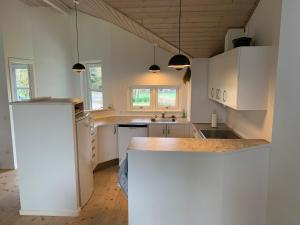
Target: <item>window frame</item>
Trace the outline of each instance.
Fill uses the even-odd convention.
[[[104,110],[104,101],[103,80],[103,66],[101,61],[99,60],[94,60],[92,61],[87,61],[83,63],[85,65],[86,69],[84,73],[81,77],[81,84],[82,90],[81,88],[82,95],[84,99],[85,105],[88,107],[84,110],[89,111],[99,111]],[[99,65],[101,68],[101,73],[102,84],[101,89],[102,87],[102,91],[100,91],[97,89],[95,89],[91,88],[91,82],[90,75],[89,71],[90,65]],[[95,92],[102,92],[102,98],[103,104],[102,108],[97,109],[93,109],[92,106],[92,94],[93,90]]]
[[[150,112],[162,112],[166,111],[167,112],[180,112],[181,107],[181,103],[180,99],[181,97],[180,86],[172,85],[155,85],[151,86],[147,85],[136,85],[134,86],[129,86],[128,89],[127,106],[128,104],[127,110],[129,111]],[[132,90],[135,89],[150,89],[151,95],[150,106],[148,107],[137,107],[133,106],[132,97]],[[158,89],[176,89],[176,106],[172,107],[162,107],[158,106]]]
[[[9,86],[10,90],[9,91],[10,95],[9,97],[10,101],[23,101],[17,99],[17,90],[22,89],[29,90],[29,93],[30,99],[34,98],[35,96],[36,91],[35,86],[35,75],[34,73],[35,69],[34,65],[34,61],[30,59],[10,58],[8,59],[9,63]],[[13,69],[14,71],[14,65],[17,65],[15,64],[25,65],[28,67],[29,75],[28,73],[29,79],[29,88],[23,88],[19,87],[18,89],[16,82],[16,78]],[[27,100],[22,100],[25,101]]]
[[[173,86],[163,86],[155,88],[156,98],[156,103],[155,108],[158,110],[163,110],[161,111],[170,110],[179,110],[179,88],[175,86],[171,87]],[[158,99],[158,89],[175,89],[176,91],[176,105],[174,106],[159,106]]]

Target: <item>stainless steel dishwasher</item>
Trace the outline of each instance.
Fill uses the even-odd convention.
[[[119,164],[121,164],[121,162],[124,158],[125,159],[128,146],[130,141],[132,137],[148,137],[148,125],[146,124],[123,124],[118,126],[118,144],[119,160]]]

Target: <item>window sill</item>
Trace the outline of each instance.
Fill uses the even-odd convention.
[[[114,109],[98,109],[96,110],[83,110],[86,112],[92,112],[90,113],[97,112],[101,112],[114,111]]]

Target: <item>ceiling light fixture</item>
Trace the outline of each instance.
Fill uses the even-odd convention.
[[[181,48],[180,44],[181,40],[181,0],[180,0],[179,13],[179,49],[179,54],[176,55],[171,58],[169,62],[168,67],[169,67],[173,68],[177,70],[181,70],[185,68],[191,66],[190,61],[185,55],[181,54]]]
[[[73,65],[72,70],[80,74],[81,72],[85,71],[85,66],[79,62],[80,58],[79,57],[79,40],[78,23],[78,13],[77,6],[79,3],[79,1],[78,0],[74,0],[75,9],[76,17],[76,39],[77,55],[77,63]]]
[[[154,45],[154,64],[149,67],[149,72],[155,73],[160,72],[160,67],[159,66],[155,64],[156,54],[155,55],[156,51],[155,52],[156,48],[156,45]]]

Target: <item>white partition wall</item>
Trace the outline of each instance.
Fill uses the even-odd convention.
[[[266,211],[269,151],[267,147],[240,150],[229,153],[203,153],[140,151],[129,151],[129,188],[129,225],[170,225],[180,225],[184,224],[197,225],[265,225],[266,221]]]
[[[67,216],[76,216],[80,209],[78,195],[77,170],[76,139],[74,129],[74,113],[72,104],[42,104],[24,104],[20,103],[12,105],[15,140],[18,164],[18,176],[20,195],[20,201],[21,205],[20,214],[27,215],[44,215]]]

